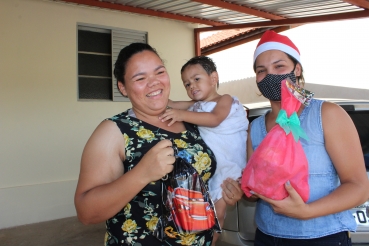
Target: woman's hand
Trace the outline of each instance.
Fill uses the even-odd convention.
[[[271,205],[274,211],[274,212],[285,215],[289,217],[300,219],[304,220],[309,218],[309,205],[305,203],[301,197],[291,185],[289,182],[286,182],[285,187],[289,195],[289,196],[282,200],[274,200],[266,197],[254,192],[254,195],[267,202]]]
[[[162,140],[150,149],[143,157],[140,162],[140,166],[141,166],[144,173],[142,176],[148,178],[147,183],[158,180],[160,179],[173,170],[173,163],[175,162],[174,151],[172,147],[172,142],[169,140]]]
[[[226,178],[221,185],[223,191],[222,192],[222,196],[225,202],[229,205],[235,205],[237,201],[239,201],[242,197],[244,193],[243,192],[238,181],[239,180],[234,180],[230,178]]]

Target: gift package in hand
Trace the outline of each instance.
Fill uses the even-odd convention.
[[[297,112],[303,102],[307,106],[314,94],[299,87],[288,79],[282,81],[281,86],[281,109],[277,117],[276,123],[253,153],[248,162],[243,172],[241,183],[241,187],[248,198],[252,195],[249,191],[253,191],[266,197],[275,200],[281,200],[289,196],[284,185],[288,180],[292,186],[306,203],[309,197],[308,170],[308,162],[304,150],[301,145],[300,138],[304,138],[308,141],[308,137],[300,126],[300,121]]]
[[[183,158],[178,156],[176,148],[175,147],[176,161],[172,172],[162,179],[162,192],[164,211],[158,222],[154,234],[159,240],[163,240],[166,236],[165,231],[166,226],[169,224],[169,221],[173,221],[177,232],[182,235],[195,234],[206,230],[213,229],[217,232],[221,232],[220,226],[216,214],[214,204],[207,188],[201,177],[193,166]]]

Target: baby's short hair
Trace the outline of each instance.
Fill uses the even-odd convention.
[[[205,71],[206,71],[208,75],[210,75],[214,72],[217,72],[216,64],[214,62],[210,57],[204,56],[197,56],[192,58],[183,65],[181,69],[181,73],[189,66],[198,64],[202,66]],[[219,85],[219,80],[217,83],[218,87]]]
[[[210,57],[202,56],[197,56],[192,58],[183,65],[181,69],[181,74],[185,69],[185,68],[191,65],[195,65],[198,64],[202,66],[209,76],[212,72],[217,71],[216,66],[214,62]]]

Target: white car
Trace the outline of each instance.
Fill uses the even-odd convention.
[[[256,226],[254,221],[255,203],[246,201],[245,199],[241,199],[235,206],[228,206],[225,220],[221,235],[216,244],[218,246],[254,246],[253,242],[255,234]],[[364,156],[368,178],[369,176],[369,101],[353,100],[338,100],[327,100],[338,104],[345,109],[352,119],[358,131]],[[356,232],[351,234],[352,242],[355,246],[364,245],[369,246],[369,200],[361,205],[351,209],[352,214],[355,219],[358,226]],[[270,109],[270,105],[267,103],[258,103],[254,104],[246,105],[250,122]]]

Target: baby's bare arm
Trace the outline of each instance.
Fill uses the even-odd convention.
[[[169,126],[173,124],[174,122],[179,121],[183,121],[187,122],[201,126],[211,127],[215,127],[219,125],[228,115],[231,109],[233,98],[229,95],[223,95],[219,100],[216,105],[214,109],[210,112],[195,112],[183,110],[178,110],[174,108],[172,109],[167,109],[159,118],[162,122],[170,120]]]

